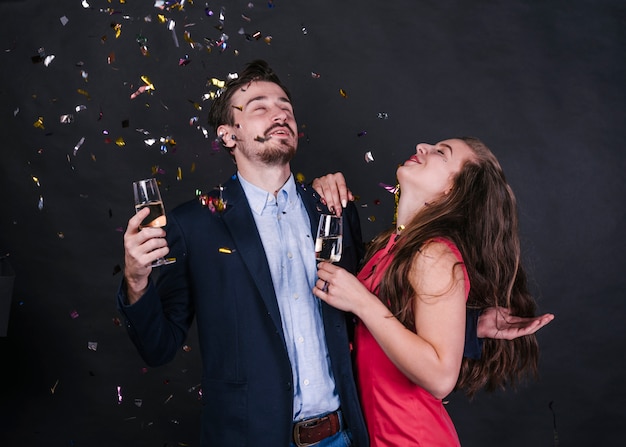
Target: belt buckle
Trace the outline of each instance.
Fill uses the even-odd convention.
[[[318,424],[324,417],[316,417],[318,418],[313,418],[297,422],[294,424],[293,433],[294,444],[298,447],[306,447],[314,445],[320,442],[312,443],[305,443],[301,442],[299,428],[303,426],[307,426],[310,424],[314,426]]]

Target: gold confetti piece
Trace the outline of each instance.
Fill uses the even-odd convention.
[[[77,89],[77,92],[82,95],[90,99],[90,95],[89,94],[86,90],[82,89]]]
[[[155,90],[155,87],[146,75],[142,75],[141,78],[142,80],[147,86],[150,90]]]
[[[225,85],[225,81],[220,80],[216,78],[211,78],[210,81],[212,85],[217,87],[219,88],[223,88]]]
[[[239,105],[237,106],[233,105],[232,107],[237,109],[241,111],[243,111],[243,106]]]
[[[192,162],[190,170],[191,173],[194,173],[196,169],[196,163],[194,162]]]
[[[177,177],[176,177],[178,181],[182,180],[182,170],[179,166],[177,169]]]
[[[236,251],[235,249],[231,249],[226,247],[221,247],[218,249],[219,253],[230,254],[231,254]]]
[[[37,121],[33,123],[33,126],[36,128],[45,129],[43,122],[44,118],[40,116]]]
[[[346,91],[342,89],[340,89],[339,92],[342,97],[347,98],[347,96],[348,96]]]
[[[115,144],[120,147],[124,147],[126,145],[125,141],[123,137],[120,137],[115,140]]]
[[[57,379],[54,385],[50,388],[51,394],[55,394],[56,389],[59,383],[59,380]]]
[[[165,24],[167,22],[167,18],[162,14],[158,14],[157,17],[158,22],[162,24]]]
[[[184,40],[188,43],[193,47],[195,43],[191,37],[191,35],[189,31],[185,30],[184,33]]]
[[[110,26],[114,29],[115,33],[115,37],[116,39],[120,37],[122,25],[118,23],[114,23]]]
[[[262,40],[264,40],[266,44],[270,45],[272,41],[272,36],[267,36]]]
[[[304,183],[305,179],[305,178],[304,174],[299,172],[299,173],[296,174],[296,181],[300,183]]]
[[[41,186],[38,178],[34,176],[31,176],[33,180],[39,188]]]

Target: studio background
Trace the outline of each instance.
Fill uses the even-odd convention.
[[[133,209],[131,181],[152,176],[159,178],[167,210],[219,185],[236,170],[227,154],[216,149],[206,120],[215,84],[257,57],[266,59],[292,91],[301,138],[292,169],[309,180],[331,171],[343,171],[358,201],[365,240],[391,225],[394,198],[383,186],[395,184],[395,168],[414,151],[415,144],[464,135],[479,136],[496,153],[518,198],[524,259],[541,312],[554,312],[558,318],[538,334],[541,349],[540,378],[513,391],[478,395],[471,403],[459,393],[451,394],[448,407],[464,446],[557,446],[620,445],[623,441],[625,314],[625,203],[626,5],[618,0],[522,1],[401,0],[382,2],[368,0],[172,2],[103,0],[0,0],[0,191],[3,203],[0,213],[1,280],[6,284],[0,315],[7,333],[0,340],[2,379],[0,397],[0,446],[198,446],[200,368],[195,330],[173,363],[159,368],[146,368],[118,321],[114,300],[123,260],[122,234]]]

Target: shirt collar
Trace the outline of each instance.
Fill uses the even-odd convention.
[[[296,201],[298,196],[295,181],[292,173],[286,182],[278,192],[276,197],[272,194],[254,185],[243,178],[239,172],[237,174],[249,204],[252,210],[255,214],[262,215],[269,206],[277,206],[278,200],[278,208],[282,211],[291,208]]]

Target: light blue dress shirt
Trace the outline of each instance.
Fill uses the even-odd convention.
[[[339,398],[336,392],[324,332],[321,310],[321,302],[311,293],[318,275],[309,217],[297,191],[293,174],[275,196],[249,183],[238,173],[239,178],[251,209],[265,250],[281,315],[284,336],[293,372],[294,394],[294,404],[293,413],[294,421],[334,411],[339,408]]]

